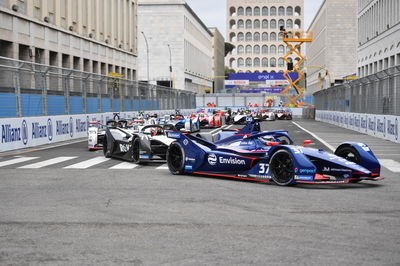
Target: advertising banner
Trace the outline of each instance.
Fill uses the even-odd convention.
[[[399,134],[400,127],[399,126],[400,117],[391,115],[384,115],[366,114],[343,112],[332,111],[328,111],[316,110],[316,120],[332,124],[355,131],[395,142],[400,143]]]
[[[98,113],[94,114],[67,115],[53,116],[30,117],[18,118],[8,118],[0,119],[0,131],[1,135],[0,148],[0,152],[31,147],[87,137],[88,126],[90,121],[97,121],[104,124],[109,120],[114,119],[114,113]],[[119,112],[120,119],[131,119],[138,116],[138,112]],[[147,111],[144,113],[156,113],[160,116],[167,114],[171,114],[175,113],[175,110],[164,110],[162,111]],[[195,110],[181,110],[181,113],[185,115],[195,112]]]

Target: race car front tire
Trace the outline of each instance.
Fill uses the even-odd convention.
[[[290,153],[286,150],[279,150],[272,155],[270,162],[270,168],[272,175],[272,180],[278,185],[282,186],[291,185],[293,184],[294,176],[294,164],[293,159]]]
[[[104,158],[109,158],[111,157],[110,152],[108,149],[108,144],[107,139],[105,136],[103,143],[103,148],[102,146],[104,156],[106,157]]]
[[[180,175],[184,173],[184,160],[185,158],[184,151],[181,145],[177,142],[173,142],[169,147],[167,153],[167,164],[170,172],[175,175]]]
[[[132,143],[132,152],[131,157],[133,162],[136,163],[140,163],[140,140],[138,137],[134,139]]]
[[[338,148],[335,152],[335,156],[336,155],[345,159],[349,161],[353,162],[357,164],[361,164],[362,162],[361,156],[355,148],[345,145],[347,146],[342,146]],[[352,183],[357,183],[361,181],[360,179],[353,179],[348,182]]]

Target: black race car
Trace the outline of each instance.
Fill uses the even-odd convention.
[[[146,125],[139,130],[139,132],[134,132],[118,127],[108,127],[106,130],[106,137],[104,138],[103,151],[105,157],[112,157],[132,162],[139,163],[154,161],[166,160],[166,153],[169,146],[173,141],[164,134],[168,131],[177,131],[173,125]]]

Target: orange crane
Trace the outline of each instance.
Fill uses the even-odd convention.
[[[304,73],[298,68],[304,60],[304,56],[301,54],[300,49],[303,43],[312,42],[313,40],[313,35],[311,32],[299,31],[287,31],[281,27],[281,31],[283,32],[283,40],[290,49],[290,51],[285,55],[283,59],[288,65],[293,64],[293,70],[299,74],[297,80],[293,80],[287,75],[292,71],[288,68],[283,75],[289,84],[281,93],[285,95],[289,99],[289,103],[285,106],[287,107],[292,104],[296,106],[296,101],[302,96],[304,92],[302,88],[301,88],[296,84],[304,77]],[[287,92],[293,87],[297,91],[298,95],[293,98]],[[296,55],[301,59],[294,64],[288,58],[293,55]]]

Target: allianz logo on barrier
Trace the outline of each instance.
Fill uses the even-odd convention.
[[[2,131],[1,136],[2,134],[2,143],[9,143],[14,142],[21,141],[26,145],[28,141],[28,128],[27,124],[25,120],[23,120],[21,126],[22,127],[12,127],[11,124],[5,124],[1,126]]]

